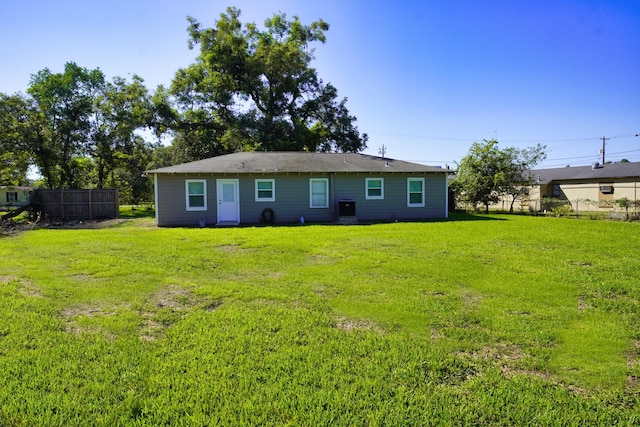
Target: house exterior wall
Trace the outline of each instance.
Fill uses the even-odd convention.
[[[11,207],[20,207],[25,206],[29,204],[31,189],[26,189],[22,187],[17,187],[7,186],[0,189],[0,207],[6,208]],[[17,200],[13,202],[13,196],[8,198],[8,193],[13,193],[17,196]]]
[[[357,220],[405,220],[439,218],[447,218],[447,192],[446,173],[404,173],[382,174],[352,173],[302,173],[280,174],[156,174],[156,221],[159,226],[197,226],[203,223],[211,225],[217,223],[217,210],[216,179],[239,179],[240,224],[259,224],[262,220],[262,212],[268,207],[274,212],[274,223],[295,223],[303,216],[308,223],[329,222],[337,220],[339,200],[348,199],[355,201]],[[187,211],[186,206],[186,196],[185,183],[187,179],[206,179],[207,209],[202,211]],[[325,208],[310,208],[310,185],[308,181],[312,178],[327,178],[329,183],[329,206]],[[425,207],[407,207],[407,180],[410,176],[424,178]],[[256,201],[255,192],[255,179],[273,179],[275,184],[275,201]],[[367,178],[384,178],[384,198],[380,200],[367,200],[365,183]]]
[[[555,181],[549,184],[534,186],[530,188],[528,197],[516,201],[514,205],[514,211],[524,210],[529,211],[540,211],[544,209],[540,199],[551,198],[569,201],[572,205],[572,209],[582,211],[610,211],[614,205],[614,201],[625,197],[632,201],[637,201],[640,194],[640,179],[618,179],[604,178],[598,181]],[[495,209],[508,210],[511,202],[510,198],[506,197],[490,207]],[[602,193],[599,188],[604,185],[610,185],[614,188],[612,193]]]
[[[633,201],[637,201],[639,196],[638,191],[640,188],[640,180],[636,179],[614,179],[606,178],[596,182],[590,181],[559,181],[540,189],[542,197],[550,197],[557,198],[571,202],[573,209],[578,209],[582,211],[589,211],[610,210],[613,206],[614,201],[625,197]],[[614,192],[610,193],[604,193],[600,191],[601,186],[612,186]],[[559,190],[559,195],[553,195],[554,190],[552,186],[557,184],[556,191]]]

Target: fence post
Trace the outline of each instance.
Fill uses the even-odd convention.
[[[61,218],[64,222],[65,217],[64,206],[64,188],[61,188],[60,194],[61,202]]]
[[[92,191],[93,190],[89,189],[88,195],[89,201],[88,199],[89,209],[89,219],[91,220],[93,219],[92,210]]]

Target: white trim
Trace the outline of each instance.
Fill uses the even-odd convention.
[[[185,191],[186,211],[207,211],[207,183],[206,179],[185,179]],[[190,206],[190,202],[189,185],[189,184],[193,183],[203,183],[203,195],[202,193],[203,198],[204,206],[193,206],[195,207]],[[195,194],[193,195],[197,196],[200,194]]]
[[[217,211],[217,224],[240,224],[240,211],[239,188],[239,179],[228,179],[217,179],[216,183]],[[221,217],[221,207],[223,203],[223,195],[222,184],[232,183],[234,187],[234,200],[233,213],[233,217],[226,218]]]
[[[309,193],[310,197],[309,201],[310,203],[309,207],[313,209],[320,208],[329,208],[329,178],[309,178]],[[313,182],[323,182],[325,186],[325,200],[324,205],[320,206],[314,206],[313,199]]]
[[[275,200],[275,179],[255,179],[255,201],[258,202],[274,202]],[[263,182],[270,182],[271,184],[271,197],[266,198],[266,197],[259,198],[259,191],[258,184]]]
[[[424,177],[408,177],[407,180],[407,207],[425,207],[425,181]],[[410,188],[411,182],[421,182],[421,203],[411,203],[411,194]]]
[[[382,177],[373,177],[369,178],[365,178],[365,199],[368,200],[383,200],[384,198],[384,178]],[[371,181],[380,181],[380,188],[381,194],[378,196],[373,196],[369,195],[369,182],[373,182]]]
[[[154,190],[155,210],[155,217],[156,225],[159,225],[159,213],[158,192],[158,174],[154,174]]]
[[[449,217],[449,200],[448,181],[448,174],[445,174],[445,219],[448,219]]]

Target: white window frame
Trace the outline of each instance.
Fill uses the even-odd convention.
[[[255,202],[275,202],[275,179],[255,179]],[[269,182],[271,185],[271,197],[259,197],[259,183]],[[265,189],[261,191],[266,191]]]
[[[370,178],[366,178],[365,181],[365,199],[368,200],[380,200],[384,199],[384,178],[380,177],[372,178],[374,177]],[[370,195],[369,190],[373,189],[377,190],[377,188],[369,188],[369,184],[370,182],[374,182],[379,180],[380,184],[380,195]]]
[[[185,182],[186,209],[188,211],[207,211],[207,179],[186,179]],[[191,206],[190,202],[189,185],[192,183],[203,183],[203,188],[204,206]],[[196,195],[201,195],[199,194],[193,194]]]
[[[407,179],[407,207],[425,207],[425,181],[424,177],[411,177]],[[411,203],[411,182],[421,182],[421,203]],[[412,194],[417,194],[416,192]]]
[[[310,198],[310,208],[314,209],[327,208],[329,207],[329,178],[310,178],[309,182]],[[317,182],[323,182],[325,189],[325,199],[323,205],[314,205],[314,202],[313,184]]]

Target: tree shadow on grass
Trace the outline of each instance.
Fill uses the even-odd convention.
[[[450,212],[447,219],[438,220],[443,222],[460,221],[505,221],[509,219],[502,217],[497,217],[491,214],[476,214],[464,212]]]
[[[136,218],[155,218],[155,209],[152,207],[144,205],[132,206],[121,206],[119,212],[119,218],[135,219]]]

